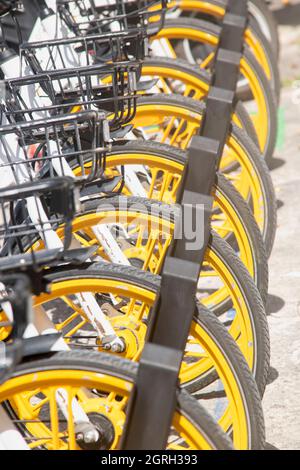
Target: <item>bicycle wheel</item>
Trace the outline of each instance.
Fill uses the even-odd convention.
[[[0,403],[4,406],[31,450],[112,450],[118,448],[126,416],[126,405],[137,374],[138,365],[126,360],[104,354],[72,351],[56,353],[46,356],[36,357],[17,366],[11,378],[0,387]],[[175,411],[167,449],[186,450],[198,449],[203,450],[231,449],[232,445],[229,439],[200,404],[183,390],[178,389]],[[94,442],[85,442],[82,427],[72,407],[75,399],[78,405],[88,418],[88,425],[97,432]],[[58,393],[65,399],[64,413],[57,398]]]
[[[255,18],[251,15],[254,11],[254,5],[249,2],[249,11],[250,13],[249,23],[244,35],[245,45],[248,46],[255,58],[262,68],[268,80],[273,91],[277,103],[280,95],[280,83],[278,66],[276,60],[278,56],[275,56],[269,41],[262,31]],[[219,23],[225,15],[226,7],[226,3],[221,1],[212,1],[206,2],[198,1],[182,0],[177,2],[177,7],[183,16],[188,16],[191,18],[203,19],[201,16],[210,17],[212,21],[216,21]],[[243,92],[243,97],[247,98],[245,86],[244,88],[242,83],[239,86],[239,93]],[[168,6],[173,7],[172,3]]]
[[[221,161],[221,171],[230,179],[246,201],[250,202],[255,218],[262,233],[268,256],[271,252],[276,232],[276,201],[274,189],[270,175],[265,163],[261,158],[255,145],[243,130],[233,125],[231,129]],[[152,95],[139,98],[136,115],[133,123],[136,128],[141,129],[143,133],[148,139],[163,142],[181,148],[186,148],[194,134],[198,131],[204,109],[204,105],[186,97],[166,95]]]
[[[261,448],[264,440],[264,431],[260,401],[256,386],[250,371],[236,344],[214,315],[199,307],[192,325],[180,374],[180,379],[183,385],[187,385],[194,390],[199,390],[198,383],[202,393],[207,393],[207,399],[202,402],[206,409],[214,413],[223,430],[232,433],[235,448]],[[64,334],[66,339],[70,339],[66,331],[76,319],[82,323],[84,319],[79,311],[75,309],[72,319],[70,312],[64,312],[61,302],[68,306],[73,305],[72,296],[79,291],[97,292],[97,297],[103,308],[107,307],[111,295],[120,300],[119,304],[113,306],[114,310],[118,309],[118,316],[110,316],[111,320],[120,325],[120,330],[116,330],[126,342],[128,349],[134,359],[138,359],[143,346],[147,327],[145,320],[156,296],[160,281],[158,276],[129,267],[98,263],[85,268],[84,270],[70,269],[64,271],[48,273],[46,279],[49,283],[49,293],[35,299],[34,306],[42,305],[53,319],[60,319],[61,328],[57,328]],[[100,348],[94,341],[89,327],[90,348]],[[89,346],[85,341],[83,345],[68,343],[73,347],[80,347],[80,352]],[[111,360],[118,359],[114,353]],[[77,344],[79,337],[77,329]],[[232,357],[237,354],[235,361]],[[137,319],[144,318],[142,322]]]
[[[251,0],[247,2],[250,15],[250,21],[257,24],[272,48],[275,57],[278,58],[280,46],[276,21],[273,14],[267,5],[265,1],[259,0]],[[223,18],[226,6],[226,0],[211,0],[207,1],[195,0],[175,0],[169,4],[169,7],[179,6],[180,10],[196,11],[200,8],[203,13],[211,18]]]
[[[251,14],[265,36],[268,40],[274,52],[274,55],[277,59],[279,56],[280,48],[280,44],[277,24],[274,15],[267,5],[265,1],[259,0],[251,0],[249,3],[249,9]]]
[[[250,52],[245,50],[240,66],[240,71],[243,77],[248,81],[255,105],[253,118],[259,141],[261,150],[268,164],[270,163],[275,147],[277,131],[277,125],[276,108],[272,91],[262,69]],[[173,46],[185,40],[190,42],[191,46],[195,47],[200,44],[206,44],[213,47],[217,46],[220,29],[218,26],[203,21],[185,18],[174,20],[167,20],[164,27],[155,38],[160,39],[166,39],[170,45],[172,57],[176,57],[176,52]],[[214,54],[211,54],[207,60],[202,61],[202,68],[210,67],[209,66]]]

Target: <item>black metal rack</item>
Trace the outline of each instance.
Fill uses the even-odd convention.
[[[6,116],[15,116],[15,120],[37,119],[55,114],[74,112],[74,108],[78,110],[95,110],[108,112],[110,129],[117,129],[131,122],[135,115],[136,109],[136,102],[138,97],[136,84],[137,82],[136,75],[140,66],[139,64],[128,61],[111,64],[102,64],[58,70],[45,71],[20,78],[6,79],[3,83],[6,88],[7,95],[6,104],[7,109]],[[98,81],[102,78],[108,82],[103,84]],[[27,101],[23,97],[27,95]]]
[[[104,114],[96,111],[84,111],[77,113],[50,117],[35,120],[23,119],[20,123],[18,118],[28,118],[27,109],[10,111],[9,101],[6,114],[10,123],[0,127],[0,149],[2,153],[2,161],[0,165],[0,170],[5,171],[10,175],[13,183],[18,184],[25,180],[38,180],[45,177],[68,176],[70,170],[67,162],[73,161],[77,168],[78,173],[74,178],[76,184],[83,186],[90,182],[103,177],[106,154],[108,150],[108,144],[104,136],[108,133],[104,130],[108,125]],[[17,153],[8,145],[8,139],[11,135],[15,139],[19,149]],[[88,136],[89,145],[85,149],[84,140]],[[90,163],[89,172],[85,170],[86,161]],[[14,106],[17,100],[13,100]]]
[[[117,25],[117,28],[121,31],[127,31],[138,30],[146,37],[157,34],[163,25],[166,11],[167,0],[116,0],[112,3],[108,1],[96,6],[94,0],[57,0],[58,11],[62,19],[77,36],[85,36],[91,34],[100,34],[105,35],[111,32],[112,28]]]
[[[204,222],[202,248],[190,251],[186,249],[186,238],[174,241],[165,260],[162,275],[160,293],[151,312],[151,322],[148,332],[147,342],[144,348],[140,362],[137,380],[129,405],[126,424],[121,445],[122,450],[165,450],[175,408],[176,391],[181,362],[196,306],[195,297],[199,275],[210,234],[210,222],[213,199],[211,193],[230,126],[235,100],[236,88],[239,75],[239,67],[244,45],[244,34],[248,19],[247,0],[228,0],[219,43],[216,51],[213,72],[212,84],[206,100],[206,109],[199,135],[193,138],[188,153],[188,161],[178,201],[182,206],[183,211],[189,209],[193,217],[202,216]]]

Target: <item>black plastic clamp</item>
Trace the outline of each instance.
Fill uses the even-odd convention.
[[[199,264],[195,262],[182,260],[169,255],[165,260],[161,283],[160,294],[157,298],[151,313],[151,319],[148,331],[147,340],[153,343],[179,350],[184,351],[184,350],[195,308],[195,298],[200,269]]]
[[[182,204],[183,202],[183,195],[184,191],[197,192],[201,192],[202,195],[210,195],[215,181],[217,165],[217,161],[220,150],[220,143],[212,138],[201,136],[194,136],[190,143],[188,151],[188,159],[183,176],[183,180],[181,191],[178,192],[177,203]]]
[[[209,240],[210,232],[210,224],[213,201],[212,196],[203,195],[185,190],[181,214],[181,218],[180,237],[173,242],[172,251],[172,255],[181,260],[192,262],[196,263],[199,267],[199,271],[202,265],[207,244]]]
[[[238,15],[230,13],[226,13],[223,19],[221,32],[219,42],[219,47],[222,48],[238,52],[242,52],[244,40],[244,35],[248,20],[247,15],[243,16]]]
[[[145,346],[140,360],[137,377],[130,399],[127,412],[127,418],[121,444],[121,450],[165,450],[176,404],[176,393],[178,382],[178,372],[182,358],[182,353],[183,352],[155,344],[147,343]]]
[[[237,82],[239,77],[239,72],[240,62],[243,55],[239,52],[231,51],[226,49],[220,48],[217,52],[215,61],[214,65],[213,86],[225,89],[234,92],[236,91]]]
[[[246,17],[248,13],[248,0],[227,0],[227,5],[226,10],[227,12]]]
[[[210,222],[213,200],[211,196],[215,182],[220,145],[218,141],[208,138],[200,136],[194,136],[191,141],[188,154],[188,162],[186,166],[183,178],[182,191],[178,194],[177,202],[182,206],[180,222],[175,225],[176,232],[179,231],[180,237],[175,237],[170,253],[177,258],[183,260],[196,262],[200,266],[202,265],[204,254],[208,241],[210,233]]]
[[[226,90],[222,88],[211,87],[207,97],[206,106],[206,111],[203,117],[201,128],[201,135],[219,142],[217,161],[216,166],[218,168],[231,124],[231,116],[235,101],[235,93],[232,91]]]

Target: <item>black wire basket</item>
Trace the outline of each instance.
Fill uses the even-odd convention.
[[[73,178],[76,185],[82,187],[88,183],[102,178],[105,167],[105,159],[108,148],[109,133],[106,129],[108,125],[103,113],[95,111],[83,111],[77,113],[40,119],[31,119],[35,113],[27,110],[21,112],[13,110],[6,114],[10,123],[0,127],[0,151],[1,157],[0,170],[6,185],[10,184],[22,184],[23,182],[65,176]]]
[[[109,32],[105,34],[97,32],[84,37],[81,35],[77,37],[67,38],[57,38],[49,40],[36,42],[22,42],[19,49],[22,58],[27,61],[35,73],[47,70],[68,68],[80,65],[90,65],[95,63],[121,62],[124,67],[124,61],[133,61],[142,63],[142,61],[148,53],[148,41],[140,30],[129,30],[127,31]]]
[[[72,239],[72,222],[76,209],[77,202],[73,178],[59,177],[57,178],[49,178],[38,181],[25,183],[0,189],[0,238],[1,252],[0,273],[15,272],[38,271],[42,267],[49,265],[52,260],[60,258],[69,247]],[[55,229],[59,226],[62,232],[61,242],[57,244]]]
[[[149,37],[158,33],[164,24],[166,10],[167,0],[116,0],[113,2],[108,0],[100,5],[94,0],[57,0],[57,6],[60,16],[70,29],[76,36],[92,34],[98,33],[105,34],[114,30],[127,31],[137,29],[141,31],[143,35]]]
[[[53,62],[53,70],[48,70],[45,64],[45,70],[41,70],[41,64],[31,48],[31,53],[26,56],[27,63],[31,71],[31,76],[27,70],[26,76],[14,79],[8,79],[4,81],[6,93],[5,106],[10,122],[17,121],[37,119],[85,110],[105,111],[111,129],[115,130],[131,122],[136,113],[136,104],[138,96],[137,87],[138,76],[140,71],[140,63],[133,61],[120,61],[116,63],[81,66],[76,66],[60,69],[55,68],[60,61],[50,52]],[[79,46],[87,43],[83,41],[78,41]]]

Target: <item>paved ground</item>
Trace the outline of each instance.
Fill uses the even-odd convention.
[[[267,388],[264,400],[264,405],[268,442],[280,449],[300,449],[300,53],[300,12],[298,18],[299,26],[280,26],[281,45],[281,72],[283,86],[280,115],[280,135],[272,174],[278,200],[278,229],[274,249],[270,261],[270,283],[268,308],[272,350],[270,383]]]

